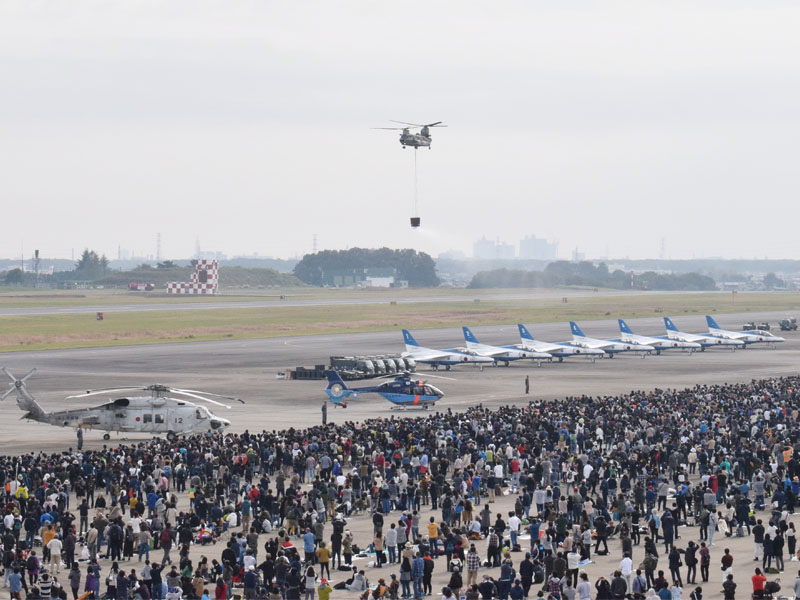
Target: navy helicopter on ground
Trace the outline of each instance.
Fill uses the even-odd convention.
[[[409,409],[427,409],[444,396],[442,391],[426,382],[412,379],[407,372],[379,385],[356,388],[348,388],[337,372],[329,369],[326,373],[328,385],[325,391],[332,403],[338,406],[347,407],[347,400],[354,399],[363,394],[378,394],[397,407]]]
[[[178,389],[158,384],[147,386],[130,386],[90,391],[79,395],[67,396],[67,399],[82,398],[91,396],[117,394],[121,392],[148,392],[148,395],[125,395],[95,407],[46,412],[27,390],[25,382],[34,374],[35,368],[19,379],[3,366],[2,370],[12,382],[7,391],[0,396],[0,402],[15,392],[18,407],[25,412],[21,418],[56,426],[120,432],[133,432],[157,435],[164,434],[172,441],[179,435],[210,431],[224,431],[232,422],[214,415],[207,407],[179,398],[169,397],[173,394],[198,400],[230,409],[230,406],[206,397],[211,396],[245,403],[241,399],[193,390]],[[102,439],[109,440],[111,434],[105,433]]]
[[[402,130],[399,140],[403,148],[409,146],[417,149],[421,147],[426,147],[430,149],[432,141],[432,136],[430,133],[430,128],[437,127],[447,127],[441,121],[423,125],[391,120],[391,122],[400,124],[406,127],[382,127],[373,129],[392,130]],[[412,133],[411,129],[420,129],[419,133]]]

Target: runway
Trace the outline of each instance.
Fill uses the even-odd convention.
[[[93,389],[122,385],[146,385],[157,383],[242,397],[247,403],[228,410],[212,407],[212,411],[232,420],[234,431],[299,427],[320,421],[324,383],[276,380],[276,373],[288,367],[326,363],[331,354],[356,355],[403,351],[400,331],[386,332],[205,342],[105,348],[24,352],[0,354],[0,363],[19,376],[34,366],[38,371],[28,382],[28,389],[47,411],[102,403],[102,397],[66,404],[65,396]],[[624,355],[595,362],[579,359],[545,365],[512,363],[511,367],[463,368],[430,373],[421,366],[420,379],[428,378],[446,393],[437,408],[457,410],[480,403],[491,406],[525,402],[531,398],[613,394],[639,389],[692,386],[697,383],[717,383],[796,374],[800,332],[782,333],[788,340],[776,349],[755,347],[735,352],[717,349],[691,355],[680,352],[642,358]],[[0,452],[15,452],[43,448],[61,451],[74,442],[74,431],[18,420],[21,414],[12,396],[0,405]],[[329,407],[329,421],[355,421],[368,417],[397,415],[381,397],[361,396],[346,409]],[[419,343],[438,349],[464,345],[459,328],[414,331]],[[497,345],[517,343],[519,339],[515,324],[472,328],[482,342]],[[547,323],[529,327],[535,337],[552,342],[570,338],[567,323]],[[721,327],[736,329],[746,320],[778,320],[784,313],[749,313],[717,316]],[[618,334],[616,320],[581,321],[587,336],[614,337]],[[635,332],[645,335],[663,335],[663,321],[658,317],[627,320]],[[704,318],[696,316],[673,317],[680,329],[692,332],[706,331]],[[87,446],[102,444],[99,431],[86,434]],[[532,394],[524,396],[524,376],[530,376]],[[453,379],[434,379],[435,374]]]
[[[409,304],[447,302],[473,302],[477,299],[486,300],[530,300],[560,298],[566,296],[571,298],[586,297],[608,297],[638,295],[686,294],[695,292],[634,292],[629,290],[619,291],[593,291],[585,290],[526,292],[512,293],[482,293],[482,290],[475,290],[475,295],[402,296],[394,297],[388,293],[380,297],[348,298],[294,298],[289,295],[285,301],[275,297],[268,299],[237,301],[196,301],[181,303],[177,297],[174,302],[160,302],[154,299],[151,304],[97,304],[82,306],[41,306],[0,308],[0,316],[57,315],[94,313],[206,310],[254,308],[269,308],[321,306],[377,305],[395,301],[399,304]]]

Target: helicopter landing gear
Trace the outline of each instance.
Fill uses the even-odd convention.
[[[509,367],[510,365],[509,361],[504,361],[504,365],[505,367]]]
[[[106,433],[102,435],[104,441],[106,441],[110,440],[110,436],[111,437],[109,433]]]
[[[564,358],[562,357],[558,357],[558,361],[559,363],[563,362]]]
[[[166,436],[168,440],[168,441],[173,442],[177,439],[177,435],[174,432],[170,431],[169,431]]]

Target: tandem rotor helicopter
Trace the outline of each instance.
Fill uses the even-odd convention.
[[[417,149],[421,147],[426,147],[430,149],[432,141],[432,136],[430,133],[430,128],[437,127],[447,127],[447,125],[443,125],[441,121],[423,125],[391,120],[391,122],[400,124],[406,127],[381,127],[373,129],[390,130],[402,130],[399,140],[403,148],[409,146]],[[411,133],[411,129],[420,129],[419,133]]]
[[[372,129],[391,130],[401,130],[399,141],[404,150],[408,145],[416,150],[422,147],[431,148],[432,140],[432,136],[430,130],[435,127],[447,127],[447,125],[443,125],[442,121],[426,124],[415,124],[406,122],[390,120],[404,126],[402,127],[380,127]],[[417,165],[417,154],[415,151],[414,156],[414,194],[413,211],[410,222],[412,228],[417,228],[421,226],[421,219],[418,212]],[[419,129],[418,133],[411,131]]]
[[[332,403],[337,406],[347,407],[346,401],[357,397],[362,394],[378,394],[398,408],[427,410],[445,395],[442,391],[424,381],[413,380],[407,372],[379,385],[356,388],[348,388],[337,372],[332,369],[325,373],[328,380],[328,385],[325,391]],[[445,377],[436,376],[443,379],[453,379]]]
[[[214,415],[207,407],[179,398],[172,398],[167,393],[191,398],[230,409],[230,406],[206,397],[211,396],[245,403],[240,399],[194,390],[179,389],[157,384],[144,387],[130,386],[97,390],[66,397],[70,399],[123,392],[150,392],[145,396],[125,396],[94,407],[51,412],[44,411],[27,390],[25,383],[35,372],[35,367],[19,380],[3,366],[2,370],[12,382],[8,390],[0,397],[0,402],[11,394],[16,392],[17,404],[25,413],[21,418],[61,427],[97,429],[109,432],[132,432],[156,434],[165,434],[169,440],[174,440],[179,435],[211,431],[221,431],[230,426],[231,421]],[[110,440],[110,433],[104,433],[103,440]]]

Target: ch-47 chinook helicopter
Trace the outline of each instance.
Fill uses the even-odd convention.
[[[97,390],[66,397],[69,399],[124,392],[149,392],[149,395],[120,397],[95,407],[46,412],[34,399],[27,389],[25,383],[37,369],[32,370],[19,380],[3,366],[2,370],[13,382],[0,399],[3,400],[11,394],[16,393],[18,407],[26,413],[21,418],[61,427],[97,429],[109,432],[129,432],[159,434],[166,434],[168,439],[173,440],[179,435],[210,431],[220,431],[230,426],[230,421],[216,416],[207,407],[179,398],[170,397],[168,393],[187,397],[230,409],[230,406],[206,397],[213,396],[245,403],[240,399],[193,390],[178,389],[158,384],[142,387],[132,386]],[[110,433],[105,433],[103,439],[110,440]]]
[[[427,409],[444,396],[443,392],[424,381],[413,380],[407,372],[397,376],[379,385],[356,388],[348,388],[337,372],[329,369],[326,373],[328,385],[325,391],[332,403],[347,408],[346,401],[355,398],[363,394],[378,394],[398,408],[413,409]],[[446,380],[451,378],[439,377]]]
[[[405,127],[389,127],[375,128],[373,129],[392,130],[402,130],[399,140],[403,148],[409,146],[417,149],[421,147],[426,147],[430,149],[432,141],[432,136],[430,133],[430,128],[437,127],[447,127],[441,121],[423,125],[419,124],[415,124],[392,120],[391,122],[403,125]],[[419,133],[412,133],[411,129],[420,129]]]

